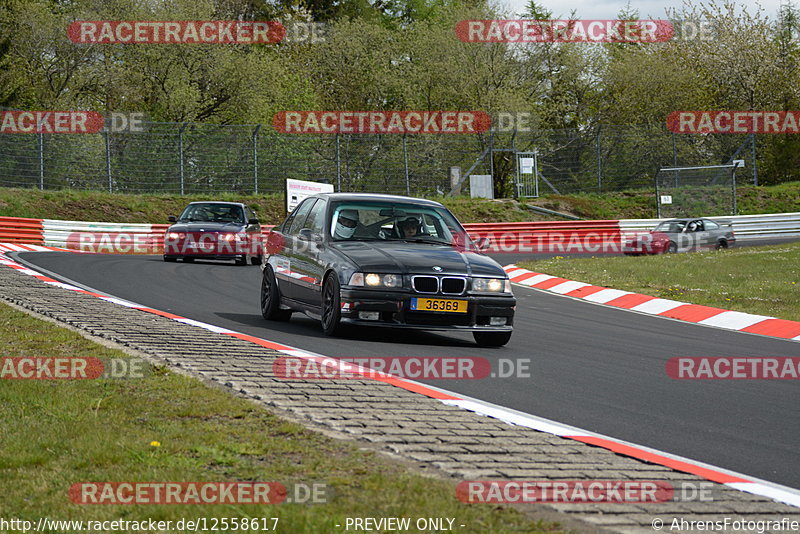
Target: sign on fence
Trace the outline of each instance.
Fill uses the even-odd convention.
[[[494,199],[492,175],[470,175],[470,192],[472,198],[481,198]]]
[[[307,197],[319,193],[334,191],[334,186],[331,184],[291,179],[286,179],[286,205],[287,213],[291,213],[300,202]]]

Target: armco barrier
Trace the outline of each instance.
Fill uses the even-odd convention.
[[[789,213],[754,215],[709,217],[710,220],[728,221],[732,223],[737,240],[791,237],[800,237],[800,212]],[[660,222],[670,219],[632,219],[619,221],[620,228],[624,234],[652,231]]]
[[[34,244],[43,245],[43,221],[38,219],[7,217],[0,217],[0,242]]]
[[[630,234],[650,231],[663,219],[576,221],[549,221],[502,223],[469,223],[464,225],[472,238],[491,237],[489,252],[526,252],[545,251],[557,253],[577,251],[592,252],[599,247],[599,251],[612,251]],[[0,217],[0,242],[33,244],[80,250],[82,242],[86,251],[91,250],[90,242],[95,244],[95,251],[118,253],[161,253],[164,234],[169,224],[111,223],[4,217]],[[738,240],[778,237],[800,237],[800,212],[778,214],[712,217],[712,220],[731,220]],[[261,227],[265,234],[272,226],[265,225]],[[573,250],[572,245],[583,248]]]
[[[89,252],[124,253],[159,253],[163,251],[163,241],[164,233],[168,225],[158,225],[135,223],[110,223],[75,221],[66,221],[45,219],[43,223],[44,245]]]

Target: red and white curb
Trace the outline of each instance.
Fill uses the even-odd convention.
[[[526,270],[512,264],[503,267],[512,282],[524,286],[604,305],[697,324],[725,329],[796,341],[800,341],[800,322],[688,303],[599,286]]]
[[[787,504],[800,507],[800,490],[782,486],[693,460],[637,445],[489,403],[443,389],[386,374],[378,374],[374,371],[342,361],[279,343],[165,312],[54,280],[4,256],[8,252],[65,250],[35,245],[10,245],[0,243],[0,264],[58,287],[90,295],[115,304],[150,313],[213,332],[251,342],[293,357],[309,360],[332,367],[336,366],[351,373],[362,372],[366,379],[381,381],[440,401],[445,404],[454,406],[511,424],[532,429],[606,449],[619,454],[687,473],[749,493],[767,497]]]

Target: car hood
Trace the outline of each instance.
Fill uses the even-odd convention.
[[[187,233],[198,232],[236,232],[240,231],[245,227],[241,224],[237,223],[203,222],[179,222],[169,227],[167,231],[170,232],[183,232]]]
[[[449,245],[439,245],[424,243],[412,243],[401,241],[390,242],[378,241],[361,241],[357,242],[333,242],[330,246],[346,256],[363,272],[431,274],[472,275],[505,278],[506,274],[499,264],[487,256],[471,252],[462,252]],[[433,270],[434,265],[440,267],[441,271]]]

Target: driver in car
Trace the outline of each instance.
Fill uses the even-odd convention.
[[[359,225],[359,215],[357,210],[348,209],[344,209],[339,212],[334,231],[334,237],[338,239],[351,239],[354,235]]]

